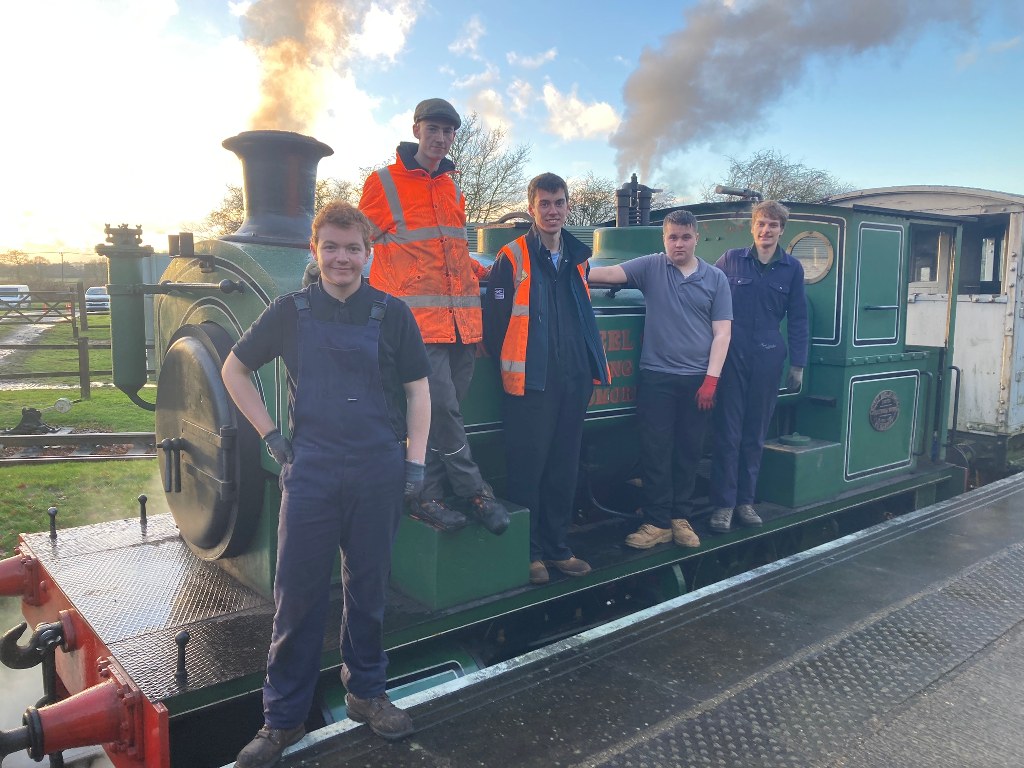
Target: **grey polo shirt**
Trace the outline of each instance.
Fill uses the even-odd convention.
[[[679,375],[704,375],[707,371],[713,334],[711,322],[732,319],[732,299],[727,278],[721,270],[699,259],[697,271],[685,278],[663,252],[636,258],[622,264],[629,286],[643,291],[646,305],[646,318],[640,365],[642,369]]]

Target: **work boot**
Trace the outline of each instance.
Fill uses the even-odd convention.
[[[510,523],[510,516],[504,505],[497,501],[490,487],[485,485],[479,493],[465,500],[467,514],[476,519],[491,533],[495,535],[501,535],[508,527]]]
[[[371,699],[362,699],[347,692],[345,699],[348,717],[354,721],[367,724],[374,732],[386,739],[391,740],[399,739],[409,735],[415,730],[412,721],[408,713],[394,705],[385,693]]]
[[[763,522],[751,504],[745,504],[735,508],[738,524],[748,527],[758,527],[762,526]]]
[[[672,520],[672,531],[674,542],[679,546],[690,548],[695,548],[700,547],[701,543],[699,538],[692,528],[688,520],[680,518]]]
[[[625,540],[625,544],[632,548],[644,550],[649,549],[659,544],[667,543],[671,541],[673,537],[673,531],[670,529],[657,527],[651,524],[643,523],[637,531],[627,536]]]
[[[590,572],[591,568],[589,564],[581,559],[571,556],[570,558],[562,560],[553,560],[545,561],[545,564],[554,567],[562,573],[569,576],[582,576]]]
[[[285,748],[299,741],[306,734],[302,724],[291,729],[274,729],[264,726],[250,743],[243,748],[237,757],[235,765],[239,768],[270,768],[278,763]]]
[[[715,510],[712,514],[709,523],[711,530],[717,533],[724,533],[729,532],[731,525],[731,521],[733,513],[733,508],[722,507]]]
[[[529,582],[532,584],[544,584],[548,582],[550,578],[548,571],[544,563],[538,560],[530,563],[529,570]]]
[[[410,507],[409,516],[424,522],[441,531],[452,531],[460,529],[468,524],[468,520],[463,513],[448,506],[442,501],[433,499],[413,503]]]

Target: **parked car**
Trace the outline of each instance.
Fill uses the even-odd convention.
[[[0,285],[0,308],[4,308],[4,306],[22,306],[30,304],[30,291],[28,285],[19,284],[17,285]]]
[[[96,286],[87,288],[85,292],[86,308],[86,312],[109,312],[110,308],[110,298],[105,286]]]

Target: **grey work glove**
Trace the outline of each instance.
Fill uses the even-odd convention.
[[[274,429],[263,437],[270,453],[277,462],[282,465],[291,463],[294,459],[294,453],[290,441],[282,435],[278,429]]]
[[[790,366],[787,379],[787,391],[794,392],[801,390],[804,370],[802,367]]]
[[[413,461],[405,460],[405,481],[404,498],[406,502],[413,503],[418,501],[424,485],[425,465]]]

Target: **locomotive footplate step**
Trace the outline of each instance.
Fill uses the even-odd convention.
[[[771,766],[964,766],[1019,765],[1024,763],[1024,744],[1019,737],[1019,714],[1024,708],[1024,532],[1024,475],[1018,475],[675,599],[518,658],[401,700],[412,716],[418,731],[403,741],[388,743],[347,720],[310,734],[286,755],[281,766],[553,766]]]

